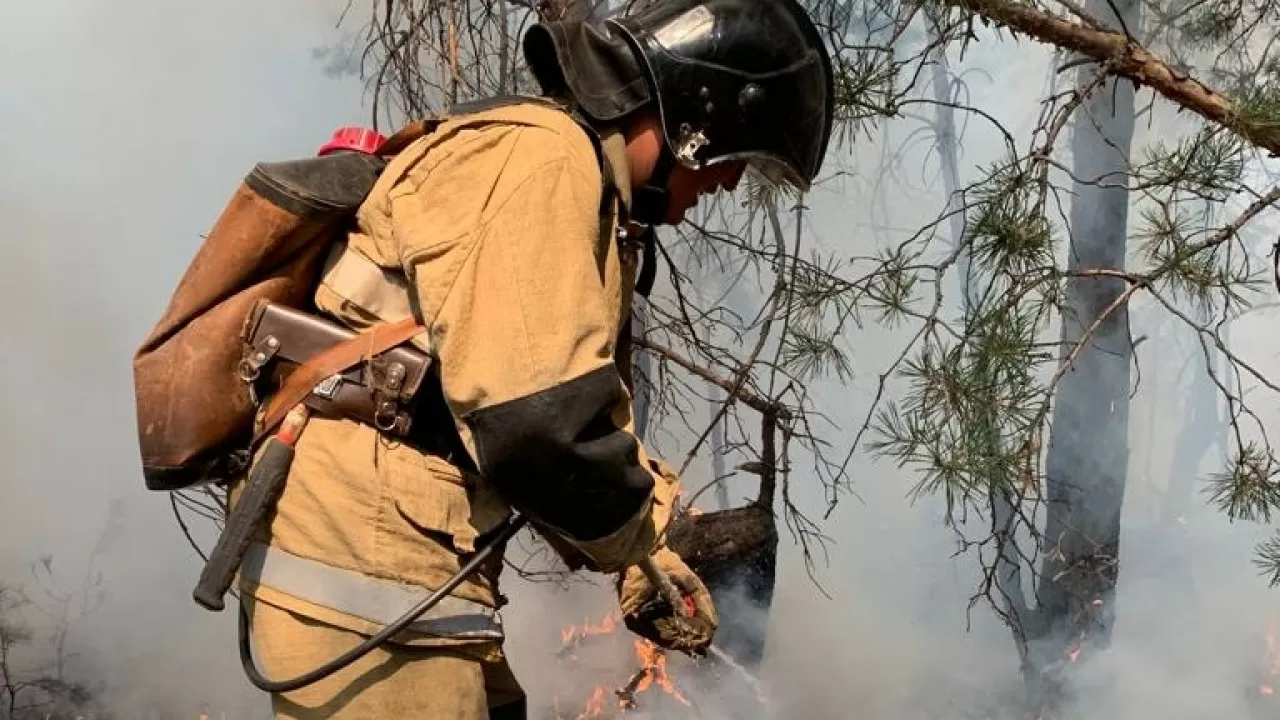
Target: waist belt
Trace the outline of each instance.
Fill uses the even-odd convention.
[[[242,579],[274,589],[308,602],[384,626],[393,622],[425,597],[432,589],[372,577],[298,556],[261,543],[254,543],[247,551],[240,570]],[[477,602],[454,596],[446,596],[434,607],[408,627],[407,631],[436,637],[502,640],[504,635],[498,610]]]

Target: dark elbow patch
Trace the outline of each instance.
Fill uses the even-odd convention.
[[[472,431],[480,471],[510,504],[534,518],[581,541],[596,540],[617,530],[638,512],[654,486],[651,474],[639,464],[637,438],[614,425],[609,415],[622,399],[621,385],[615,367],[607,366],[536,394],[470,413],[465,419]]]

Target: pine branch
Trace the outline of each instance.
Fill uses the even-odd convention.
[[[1256,553],[1255,564],[1263,575],[1268,576],[1268,583],[1270,587],[1280,587],[1280,532],[1258,546]]]
[[[1212,501],[1232,520],[1241,519],[1246,521],[1270,523],[1273,512],[1280,511],[1280,464],[1269,449],[1253,442],[1239,450],[1226,471],[1213,475],[1206,491]]]
[[[1091,27],[1067,20],[1024,3],[1011,0],[941,0],[944,4],[978,15],[995,24],[1044,42],[1077,52],[1109,65],[1111,72],[1152,89],[1175,103],[1233,131],[1251,143],[1275,155],[1280,154],[1280,128],[1271,118],[1276,103],[1275,91],[1269,88],[1258,91],[1254,96],[1237,102],[1217,92],[1198,80],[1175,69],[1166,62],[1121,32]]]
[[[759,413],[767,415],[771,414],[781,419],[791,419],[791,413],[784,405],[761,397],[742,388],[697,364],[668,347],[643,338],[633,338],[634,346],[646,349],[675,364],[704,380],[720,388]]]

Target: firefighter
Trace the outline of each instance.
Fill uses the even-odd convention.
[[[662,0],[620,17],[544,23],[529,30],[522,48],[546,99],[499,104],[450,119],[394,157],[357,214],[355,227],[334,250],[314,297],[321,313],[355,330],[414,315],[427,329],[412,342],[433,358],[433,377],[419,394],[408,438],[391,439],[373,423],[314,416],[299,438],[285,490],[241,568],[240,586],[257,659],[267,677],[297,677],[360,643],[451,576],[514,507],[525,514],[570,565],[617,576],[618,601],[629,629],[665,648],[696,652],[710,644],[717,625],[716,610],[704,584],[661,539],[679,484],[671,467],[646,453],[634,434],[630,394],[614,354],[630,313],[638,271],[653,271],[644,228],[678,223],[703,194],[734,188],[748,169],[772,181],[807,187],[821,168],[833,119],[832,71],[821,38],[803,9],[791,0]],[[316,684],[271,696],[276,718],[386,718],[513,719],[526,717],[524,693],[503,656],[499,556],[391,642]],[[649,555],[693,601],[696,612],[682,633],[662,617],[641,619],[636,611],[656,593],[634,563]]]

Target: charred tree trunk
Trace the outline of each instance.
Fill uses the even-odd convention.
[[[755,502],[742,507],[701,514],[685,514],[672,524],[669,539],[671,546],[706,583],[715,601],[720,619],[720,625],[715,643],[745,667],[753,670],[760,665],[766,645],[768,620],[775,589],[778,533],[772,508],[776,478],[776,420],[772,413],[766,413],[762,422],[761,491]]]
[[[1111,637],[1119,568],[1120,520],[1127,473],[1131,344],[1127,309],[1121,298],[1126,283],[1116,278],[1069,278],[1062,327],[1064,361],[1095,323],[1097,327],[1065,374],[1055,397],[1047,458],[1047,504],[1034,621],[1026,623],[1028,654],[1024,669],[1030,695],[1045,717],[1058,712],[1066,691],[1067,668],[1082,654],[1107,648]],[[1074,185],[1068,272],[1089,268],[1125,268],[1128,208],[1127,169],[1135,116],[1133,82],[1111,78],[1087,98],[1075,123],[1072,140]],[[1086,11],[1117,27],[1137,29],[1140,17],[1138,0],[1087,0]],[[1082,67],[1077,82],[1084,87],[1097,70]]]
[[[757,503],[746,506],[699,515],[685,515],[673,524],[669,540],[672,547],[706,583],[715,601],[721,623],[714,642],[749,670],[759,666],[766,645],[768,616],[774,593],[778,536],[772,513]]]

